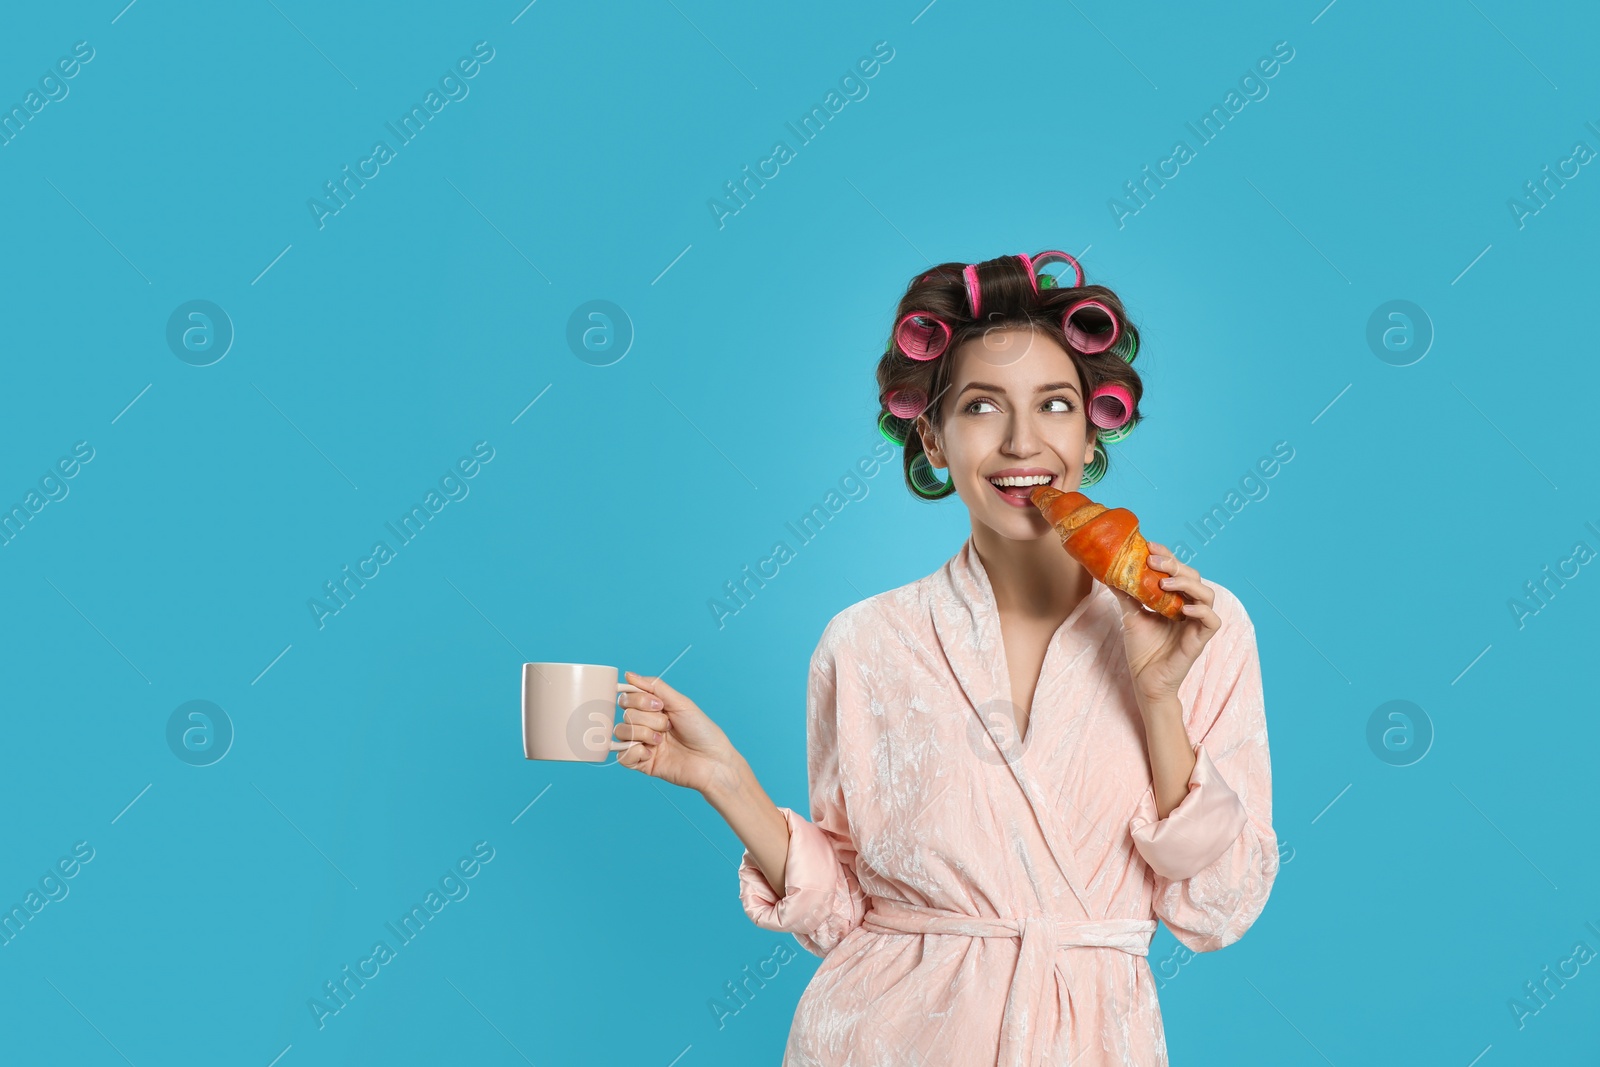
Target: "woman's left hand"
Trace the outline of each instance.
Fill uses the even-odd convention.
[[[1147,608],[1136,598],[1113,587],[1122,608],[1124,646],[1138,697],[1150,702],[1176,697],[1179,687],[1205,645],[1220,628],[1221,622],[1213,607],[1215,592],[1202,582],[1196,569],[1176,560],[1165,545],[1150,541],[1149,567],[1168,574],[1161,582],[1162,588],[1188,597],[1179,618],[1170,619]]]

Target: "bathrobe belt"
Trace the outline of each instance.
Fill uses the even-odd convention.
[[[1068,919],[1042,915],[1014,917],[986,918],[869,895],[863,927],[877,932],[956,935],[974,937],[1021,937],[1020,955],[1006,1000],[999,1046],[998,1067],[1032,1067],[1043,1062],[1042,1010],[1047,990],[1047,978],[1057,949],[1080,947],[1111,948],[1146,957],[1156,925],[1156,919]]]

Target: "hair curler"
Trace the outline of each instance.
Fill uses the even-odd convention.
[[[1080,482],[1079,489],[1094,485],[1104,476],[1108,468],[1108,457],[1100,442],[1095,442],[1093,460],[1083,469]]]
[[[906,442],[907,424],[889,411],[885,410],[880,415],[877,421],[877,426],[881,435],[891,443],[897,446],[904,446]]]
[[[937,499],[954,491],[953,482],[946,479],[940,479],[936,474],[925,452],[919,451],[911,460],[908,472],[914,491],[926,499]]]
[[[1082,354],[1089,355],[1100,353],[1111,347],[1122,334],[1119,319],[1106,304],[1092,299],[1078,302],[1069,307],[1062,317],[1062,327],[1070,346]]]
[[[1038,278],[1033,268],[1032,257],[1025,254],[1017,254],[1016,258],[1022,260],[1035,296],[1039,296],[1040,287]]]
[[[1121,358],[1127,363],[1132,363],[1139,351],[1139,343],[1135,335],[1130,331],[1123,331],[1110,348],[1111,352]]]
[[[980,310],[981,296],[976,264],[969,264],[964,267],[963,271],[972,319],[978,319]]]
[[[904,316],[897,325],[895,332],[895,341],[902,352],[910,359],[924,361],[935,359],[944,352],[952,337],[951,327],[939,318],[925,312],[915,311]]]
[[[1098,430],[1096,435],[1099,442],[1103,445],[1117,444],[1131,434],[1137,423],[1131,419],[1118,428],[1106,430]]]
[[[926,393],[918,387],[891,390],[886,396],[884,402],[887,409],[897,417],[903,419],[914,419],[928,407],[928,399]]]
[[[1131,417],[1134,405],[1130,391],[1123,384],[1109,383],[1096,388],[1091,395],[1087,407],[1088,419],[1097,427],[1104,430],[1112,430],[1122,427]]]
[[[1049,250],[1037,254],[1032,257],[1030,263],[1032,271],[1036,276],[1041,265],[1053,261],[1062,261],[1071,265],[1075,275],[1074,288],[1081,288],[1084,283],[1084,272],[1076,259],[1067,253],[1055,250]]]

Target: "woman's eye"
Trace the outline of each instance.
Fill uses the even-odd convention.
[[[1075,410],[1075,406],[1070,399],[1063,397],[1053,397],[1044,404],[1059,404],[1063,406],[1053,409],[1053,413],[1069,413]],[[968,404],[964,410],[968,413],[981,413],[974,410],[978,405],[985,405],[994,406],[991,401],[983,399],[976,399]]]

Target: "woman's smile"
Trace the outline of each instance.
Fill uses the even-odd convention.
[[[1002,500],[1015,507],[1031,507],[1031,493],[1037,486],[1046,484],[1061,488],[1058,474],[1043,467],[1009,467],[986,476],[987,480]]]

